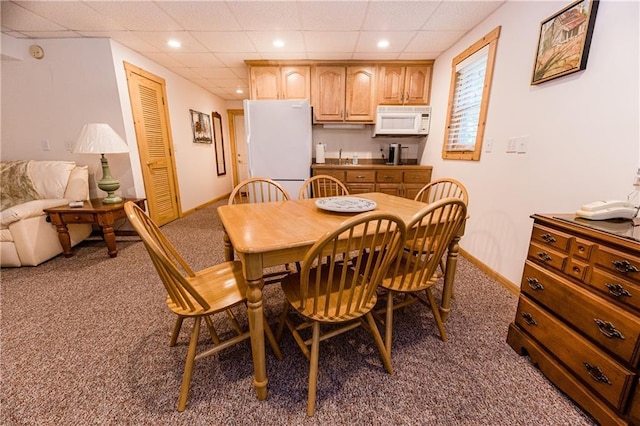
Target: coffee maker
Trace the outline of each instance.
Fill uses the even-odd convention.
[[[388,163],[386,164],[397,165],[401,164],[401,145],[396,143],[394,143],[389,145],[388,159]]]

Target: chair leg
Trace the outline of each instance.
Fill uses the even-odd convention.
[[[275,336],[274,335],[271,328],[268,323],[265,315],[263,320],[264,324],[264,330],[270,345],[275,355],[278,360],[282,360],[282,354]]]
[[[385,323],[385,344],[386,350],[391,358],[392,338],[392,330],[394,303],[394,292],[389,289],[387,296],[387,305]]]
[[[191,335],[183,377],[178,403],[178,411],[182,412],[186,407],[187,400],[189,391],[191,378],[192,376],[196,351],[199,335],[201,321],[201,317],[196,317],[193,329]]]
[[[434,297],[432,291],[431,293],[431,288],[426,288],[425,292],[428,298],[430,306],[434,316],[435,321],[440,333],[441,339],[445,342],[448,340],[445,328],[440,315],[439,308]]]
[[[230,309],[226,309],[226,311],[225,311],[231,322],[238,335],[242,335],[243,331],[235,316],[231,310]]]
[[[184,316],[178,315],[170,340],[169,346],[171,347],[175,346],[184,319]]]
[[[313,416],[315,410],[316,398],[317,382],[319,358],[320,328],[320,322],[313,322],[313,332],[311,352],[310,363],[310,367],[308,389],[308,402],[307,413],[309,417]]]
[[[288,314],[289,310],[289,303],[285,300],[283,310],[281,314],[278,326],[276,333],[276,340],[279,342],[281,339],[284,327],[286,323],[286,318]]]
[[[213,342],[216,345],[220,344],[220,340],[218,336],[214,326],[211,318],[208,315],[204,317],[210,334]]]
[[[365,316],[371,329],[371,333],[378,348],[385,368],[389,374],[393,374],[393,369],[390,356],[390,352],[385,347],[383,341],[371,312],[368,312]]]

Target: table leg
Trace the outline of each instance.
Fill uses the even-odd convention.
[[[265,347],[264,334],[264,317],[263,294],[262,289],[264,285],[263,274],[262,259],[261,255],[251,255],[245,254],[243,268],[248,287],[247,294],[247,299],[248,315],[254,370],[254,383],[258,400],[264,400],[267,396],[267,385],[268,381],[266,373]]]
[[[73,253],[71,245],[70,237],[67,225],[63,223],[56,223],[56,229],[58,233],[58,237],[63,250],[64,257],[69,257],[73,256]]]
[[[447,321],[450,310],[450,301],[452,296],[459,249],[459,244],[460,237],[456,236],[452,240],[448,248],[442,298],[440,309],[441,318],[443,322]]]
[[[233,261],[234,259],[234,250],[226,230],[225,230],[223,235],[224,247],[224,256],[226,261]]]
[[[113,258],[117,256],[117,250],[116,243],[115,234],[113,226],[109,225],[103,225],[102,228],[103,237],[105,241],[107,248],[109,256]]]

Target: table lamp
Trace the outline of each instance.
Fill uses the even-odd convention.
[[[113,194],[120,186],[119,181],[112,177],[105,154],[124,153],[129,152],[129,148],[123,139],[112,129],[110,125],[103,123],[90,123],[84,125],[76,142],[71,153],[94,154],[101,154],[102,171],[103,173],[102,179],[97,182],[99,188],[107,193],[107,197],[103,199],[103,204],[110,204],[122,202],[122,198]]]

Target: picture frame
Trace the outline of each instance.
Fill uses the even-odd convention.
[[[217,176],[226,175],[225,155],[224,152],[224,146],[222,126],[222,119],[220,114],[214,111],[211,115],[213,118],[213,126],[214,144],[216,160]]]
[[[193,135],[193,143],[197,143],[212,144],[212,128],[210,119],[209,115],[201,112],[190,109],[192,129]]]
[[[532,76],[531,85],[536,85],[550,80],[586,69],[587,62],[599,0],[577,0],[553,15],[541,22],[539,35]]]

